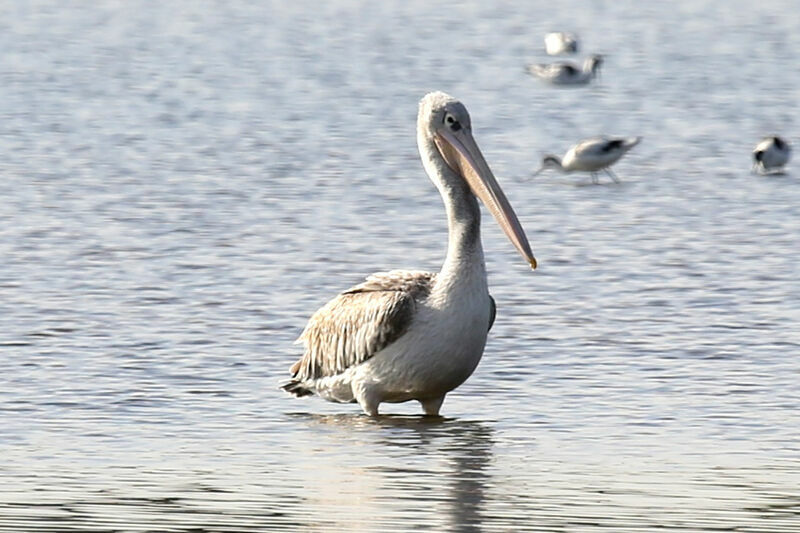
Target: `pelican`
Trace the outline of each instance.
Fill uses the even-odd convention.
[[[366,415],[377,416],[381,402],[398,403],[416,399],[426,415],[437,416],[446,394],[460,385],[471,375],[481,359],[488,333],[495,319],[495,304],[489,293],[480,233],[480,212],[478,198],[485,204],[512,243],[534,269],[536,262],[522,227],[472,136],[470,116],[461,102],[442,92],[431,92],[420,101],[417,125],[417,142],[424,168],[443,198],[448,219],[449,239],[445,262],[438,273],[398,270],[370,275],[364,282],[341,293],[313,314],[298,340],[304,345],[304,354],[290,369],[293,378],[281,388],[299,397],[314,394],[333,402],[358,402]]]
[[[544,40],[546,53],[549,55],[557,55],[569,53],[576,53],[578,50],[578,42],[577,37],[575,34],[567,32],[550,32],[545,35]]]
[[[593,182],[598,183],[598,171],[602,170],[608,174],[614,182],[619,183],[619,180],[609,167],[615,163],[627,152],[641,141],[641,137],[617,138],[598,136],[581,141],[569,149],[562,159],[550,154],[543,156],[541,168],[534,173],[534,177],[548,168],[556,168],[564,172],[582,171],[591,173]]]
[[[791,147],[785,140],[777,136],[763,138],[756,146],[753,152],[754,164],[753,169],[764,174],[774,171],[779,171],[789,160],[791,153]]]
[[[574,64],[570,62],[558,62],[550,64],[534,64],[528,65],[527,69],[529,73],[541,79],[554,85],[585,85],[595,77],[603,62],[603,57],[599,55],[591,55],[585,59],[583,66],[579,68]]]

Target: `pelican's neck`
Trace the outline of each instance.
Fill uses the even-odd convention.
[[[433,140],[420,137],[418,141],[424,167],[426,171],[439,190],[444,201],[448,222],[448,246],[446,258],[438,277],[437,285],[447,286],[454,282],[465,283],[469,277],[475,275],[485,283],[486,275],[484,258],[480,236],[480,209],[478,201],[463,178],[457,174],[446,164]]]
[[[448,220],[448,245],[447,254],[440,274],[451,274],[459,277],[471,271],[485,276],[485,267],[480,232],[480,209],[477,198],[473,195],[466,183],[461,180],[464,186],[447,189],[447,193],[441,189]]]

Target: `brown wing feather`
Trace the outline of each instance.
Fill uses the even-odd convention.
[[[348,368],[365,361],[403,335],[413,320],[417,300],[429,294],[435,274],[422,272],[392,271],[371,276],[364,282],[340,294],[316,312],[311,318],[298,340],[305,344],[304,356],[289,369],[297,380],[313,379],[335,375],[343,372]]]

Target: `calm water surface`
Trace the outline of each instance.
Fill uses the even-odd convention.
[[[0,16],[0,531],[533,531],[800,531],[800,174],[795,163],[780,177],[750,175],[750,150],[761,136],[778,132],[799,146],[797,73],[800,26],[794,1],[667,2],[333,2],[3,2]],[[422,420],[417,404],[386,405],[387,417],[370,421],[355,406],[294,399],[276,389],[299,352],[293,342],[316,307],[372,271],[401,267],[439,269],[447,232],[441,200],[421,168],[415,146],[416,101],[432,88],[446,90],[462,99],[471,111],[476,139],[520,216],[541,266],[531,273],[493,222],[485,217],[484,240],[491,287],[499,312],[483,361],[471,379],[446,399],[441,420]],[[576,139],[600,133],[644,136],[645,140],[614,168],[624,183],[593,186],[585,175],[528,177],[544,152],[563,153]],[[524,64],[543,60],[542,33],[563,28],[579,32],[586,51],[608,56],[600,83],[583,89],[554,89],[525,75]]]

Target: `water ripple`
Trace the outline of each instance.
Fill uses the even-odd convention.
[[[0,531],[524,531],[693,531],[792,532],[800,531],[800,352],[797,219],[800,214],[800,182],[791,166],[784,176],[756,177],[749,172],[752,144],[763,135],[797,130],[795,55],[800,43],[790,0],[719,5],[708,1],[626,4],[445,2],[361,3],[337,0],[309,7],[296,3],[109,2],[83,6],[37,0],[7,4],[2,21],[0,179],[0,354]],[[300,349],[294,343],[311,311],[373,270],[439,267],[447,228],[441,202],[419,163],[413,131],[418,98],[435,87],[462,97],[472,114],[476,138],[529,234],[541,268],[531,274],[490,218],[482,226],[490,284],[499,311],[480,368],[444,404],[445,419],[422,419],[415,404],[391,405],[377,421],[360,415],[357,406],[291,399],[277,388]],[[644,135],[645,141],[615,167],[624,183],[593,186],[587,177],[551,175],[528,179],[542,155],[597,133]],[[559,26],[580,32],[585,49],[608,55],[601,83],[565,92],[540,85],[523,72],[523,64],[544,60],[540,35]]]

